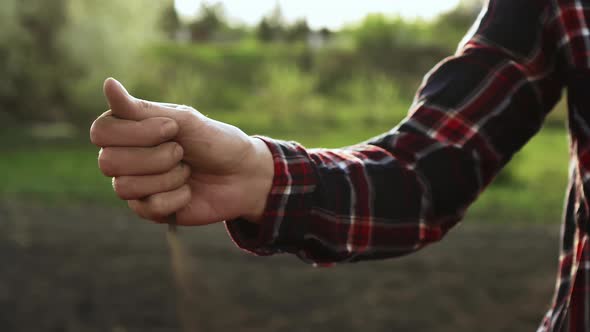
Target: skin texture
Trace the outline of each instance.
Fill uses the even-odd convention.
[[[173,222],[185,226],[202,225],[239,218],[258,223],[262,215],[268,194],[271,188],[274,169],[271,153],[263,141],[249,136],[236,127],[210,119],[189,106],[151,102],[132,97],[118,81],[110,78],[105,81],[104,92],[110,108],[93,122],[90,132],[91,142],[101,148],[98,159],[99,167],[105,176],[112,177],[114,190],[120,198],[127,200],[130,208],[142,218],[158,222]]]

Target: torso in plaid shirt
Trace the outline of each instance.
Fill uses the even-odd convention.
[[[460,220],[469,206],[517,151],[539,130],[545,117],[559,99],[564,88],[568,90],[571,163],[556,293],[553,302],[538,331],[590,331],[590,249],[588,245],[590,177],[590,1],[496,0],[490,0],[456,55],[444,60],[427,75],[407,118],[393,130],[363,144],[337,150],[305,149],[297,144],[263,138],[273,153],[275,169],[273,188],[260,227],[239,219],[227,223],[230,234],[240,247],[260,255],[286,252],[295,254],[304,260],[320,265],[334,263],[387,258],[407,254],[439,240]]]

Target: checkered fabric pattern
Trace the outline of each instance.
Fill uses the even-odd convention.
[[[439,240],[462,218],[466,210],[516,152],[541,128],[544,118],[559,100],[564,86],[568,91],[571,156],[570,179],[565,209],[556,293],[553,302],[537,331],[590,331],[590,261],[588,193],[590,178],[590,0],[490,0],[454,56],[444,59],[425,78],[406,119],[393,129],[365,143],[341,149],[307,149],[296,143],[262,138],[273,153],[275,172],[274,183],[261,224],[255,225],[243,220],[227,221],[228,232],[239,247],[259,255],[287,252],[318,265],[388,258],[408,254]]]

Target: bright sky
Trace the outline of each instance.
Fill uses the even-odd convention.
[[[413,18],[414,17],[431,18],[442,12],[453,9],[461,0],[327,0],[226,0],[222,1],[188,0],[175,0],[175,5],[181,16],[192,16],[197,12],[202,2],[209,3],[222,2],[230,19],[251,24],[258,23],[263,16],[267,14],[279,3],[282,9],[283,14],[289,22],[296,19],[306,17],[311,27],[316,28],[322,27],[339,28],[344,24],[357,22],[370,13],[399,14],[405,17]]]

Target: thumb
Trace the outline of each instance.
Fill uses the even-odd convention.
[[[109,78],[104,81],[103,91],[113,115],[119,118],[129,120],[140,121],[157,115],[148,112],[149,107],[148,102],[137,99],[130,95],[122,84],[113,78]]]
[[[138,104],[132,96],[127,91],[122,84],[113,78],[109,78],[105,80],[103,87],[103,91],[113,115],[123,119],[132,120],[138,120]]]
[[[122,84],[113,78],[109,78],[104,81],[103,91],[113,115],[122,119],[136,121],[140,121],[154,117],[168,117],[177,120],[178,110],[175,105],[171,104],[158,103],[142,100],[134,97],[129,94]]]

